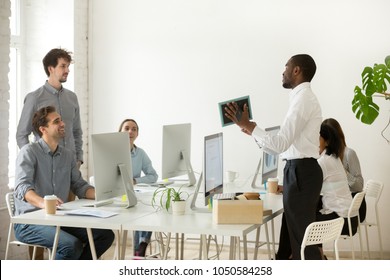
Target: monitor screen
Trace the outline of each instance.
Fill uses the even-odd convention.
[[[97,202],[114,198],[126,194],[127,196],[128,207],[133,206],[137,203],[137,200],[133,188],[132,177],[133,179],[130,149],[130,140],[127,132],[114,132],[116,133],[93,134],[91,138],[94,174],[95,198]]]
[[[204,137],[204,185],[205,205],[207,206],[214,193],[223,193],[223,133],[218,133]]]
[[[252,187],[255,188],[260,188],[268,179],[269,178],[273,178],[277,177],[278,171],[279,154],[272,153],[271,151],[263,149],[263,153],[262,158],[260,158],[252,183]],[[265,129],[265,131],[269,133],[271,135],[276,135],[280,129],[280,126],[273,126],[275,127],[270,127]],[[256,185],[257,178],[260,173],[260,168],[262,168],[261,173],[261,185],[259,186]]]
[[[192,167],[190,159],[191,153],[191,126],[190,122],[185,124],[165,125],[163,127],[162,161],[162,179],[169,179],[188,174],[189,186],[195,185],[196,181],[194,173]]]

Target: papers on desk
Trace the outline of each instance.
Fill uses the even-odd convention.
[[[106,218],[117,215],[118,213],[108,211],[92,209],[77,209],[73,210],[67,211],[63,214],[67,215],[86,216],[92,216],[102,218]]]

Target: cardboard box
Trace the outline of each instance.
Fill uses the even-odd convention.
[[[219,224],[261,224],[263,220],[263,215],[269,214],[263,213],[263,200],[213,200],[213,222]]]

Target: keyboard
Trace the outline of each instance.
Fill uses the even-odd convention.
[[[110,204],[112,204],[114,202],[113,199],[106,199],[108,200],[95,201],[91,203],[84,204],[83,206],[86,207],[99,207],[104,206]]]
[[[237,193],[222,193],[218,194],[214,194],[212,198],[214,200],[233,200],[235,198],[236,194]]]
[[[157,187],[164,187],[170,185],[174,183],[174,181],[164,180],[160,181],[158,181],[154,183],[151,183],[150,186]]]

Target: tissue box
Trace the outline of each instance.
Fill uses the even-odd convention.
[[[263,220],[263,200],[213,200],[213,222],[219,224],[261,224]]]

